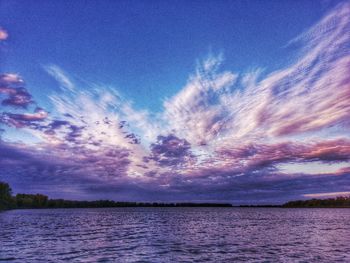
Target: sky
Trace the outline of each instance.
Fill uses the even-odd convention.
[[[218,0],[162,1],[158,0],[140,1],[93,1],[34,1],[0,0],[0,181],[6,181],[12,186],[14,193],[42,193],[50,197],[83,200],[110,199],[118,201],[203,202],[229,202],[235,204],[279,204],[294,199],[325,198],[350,194],[350,1],[273,1],[234,1]]]

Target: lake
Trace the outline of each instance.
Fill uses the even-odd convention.
[[[0,213],[0,260],[14,262],[328,262],[350,262],[350,209],[293,209],[271,208],[200,208],[122,208],[15,210]]]

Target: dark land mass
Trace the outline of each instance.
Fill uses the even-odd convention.
[[[280,208],[284,206],[282,205],[274,205],[264,204],[262,205],[242,205],[236,206],[234,207],[247,208]]]
[[[18,194],[12,197],[12,191],[10,187],[7,183],[0,182],[0,210],[15,209],[24,209],[57,208],[96,208],[119,207],[248,207],[255,208],[253,207],[281,208],[350,208],[350,197],[341,197],[326,199],[317,199],[305,200],[291,201],[281,205],[246,205],[234,206],[228,203],[193,203],[189,202],[175,203],[147,202],[119,202],[108,200],[86,201],[78,201],[59,199],[50,199],[46,196],[41,194]]]
[[[321,199],[300,200],[295,201],[291,201],[284,204],[283,207],[290,208],[350,208],[350,196],[340,196],[335,198]]]
[[[12,195],[12,191],[10,187],[7,183],[0,182],[0,210],[13,209],[29,209],[36,208],[34,209],[47,208],[96,208],[119,207],[232,207],[232,204],[224,203],[193,203],[189,202],[173,203],[147,202],[119,202],[108,200],[86,201],[81,201],[58,199],[49,199],[46,195],[38,194],[18,194],[14,196]]]

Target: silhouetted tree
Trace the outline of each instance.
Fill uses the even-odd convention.
[[[212,203],[160,203],[156,202],[152,203],[124,202],[117,202],[109,200],[85,201],[78,201],[59,199],[50,199],[46,196],[41,194],[18,194],[14,197],[11,196],[12,192],[8,184],[0,182],[0,209],[19,208],[19,209],[40,208],[88,208],[111,207],[232,207],[232,204]]]
[[[36,195],[30,194],[17,194],[15,199],[17,208],[46,208],[48,205],[48,197],[44,195],[40,194],[34,194]]]
[[[298,207],[320,207],[318,208],[326,207],[330,207],[328,208],[335,207],[340,207],[338,208],[345,207],[350,207],[350,196],[348,197],[341,197],[325,199],[319,199],[303,200],[291,201],[284,204],[283,207],[291,207],[289,208]]]
[[[0,210],[12,208],[14,204],[13,202],[12,195],[12,190],[9,185],[9,184],[2,182],[0,182]]]

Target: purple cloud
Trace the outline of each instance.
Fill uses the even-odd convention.
[[[2,122],[3,123],[16,128],[20,128],[31,127],[35,128],[37,124],[37,122],[40,122],[46,119],[48,115],[48,113],[44,110],[40,108],[36,108],[34,112],[35,113],[28,113],[18,114],[5,112],[0,115],[0,123]]]
[[[161,136],[163,135],[158,136],[156,143],[151,144],[150,148],[151,150],[151,155],[145,158],[146,161],[150,160],[154,160],[161,166],[170,166],[179,165],[187,162],[194,157],[190,151],[191,147],[189,143],[184,139],[180,139],[171,133],[170,135],[165,136]]]
[[[2,101],[2,105],[7,106],[19,107],[26,108],[31,104],[34,103],[34,102],[31,95],[25,88],[21,87],[22,88],[10,88],[0,89],[0,93],[4,93],[7,91],[8,95],[9,94],[8,98],[7,98]],[[9,89],[12,89],[10,93]]]
[[[46,192],[54,191],[58,184],[62,185],[62,191],[68,190],[72,187],[79,188],[86,185],[110,182],[116,184],[127,181],[126,172],[128,165],[130,164],[128,151],[120,148],[101,149],[97,151],[66,145],[59,145],[44,148],[39,151],[36,147],[17,143],[6,143],[0,140],[0,165],[2,168],[0,172],[0,178],[5,179],[10,182],[14,182],[15,185],[20,183],[23,187],[34,189],[40,187],[45,187]],[[77,157],[72,159],[72,155]]]
[[[6,30],[0,27],[0,41],[3,41],[7,39],[8,38],[8,34]]]
[[[53,65],[47,67],[47,72],[60,83],[62,93],[50,95],[51,110],[49,114],[38,106],[34,111],[18,113],[35,104],[31,95],[23,86],[23,80],[16,74],[0,74],[0,85],[1,103],[8,111],[0,113],[0,123],[17,128],[24,128],[41,139],[38,145],[14,144],[0,140],[0,178],[18,185],[18,189],[24,189],[26,183],[39,190],[54,191],[57,185],[71,192],[69,196],[80,196],[89,193],[134,199],[191,200],[237,200],[241,202],[248,200],[254,203],[265,202],[272,200],[286,200],[313,193],[350,191],[350,139],[349,135],[350,121],[350,59],[349,52],[350,4],[340,4],[316,25],[291,42],[302,43],[304,48],[296,60],[280,70],[266,74],[260,70],[243,74],[219,70],[223,63],[223,56],[210,56],[200,64],[183,89],[172,97],[165,100],[163,112],[154,114],[147,111],[134,109],[131,102],[122,98],[117,92],[102,88],[97,92],[88,89],[80,90],[66,72]],[[310,165],[316,163],[345,166],[334,172],[306,173],[281,170],[281,165],[299,164]]]
[[[130,133],[126,135],[125,138],[130,139],[130,143],[135,144],[140,144],[140,138],[136,135],[134,133]]]
[[[0,77],[0,94],[4,94],[8,97],[4,99],[3,99],[1,103],[2,105],[7,106],[19,107],[23,108],[27,108],[30,104],[34,103],[34,102],[30,93],[23,87],[22,86],[24,82],[23,81],[17,74],[5,73],[7,74],[1,74]]]

